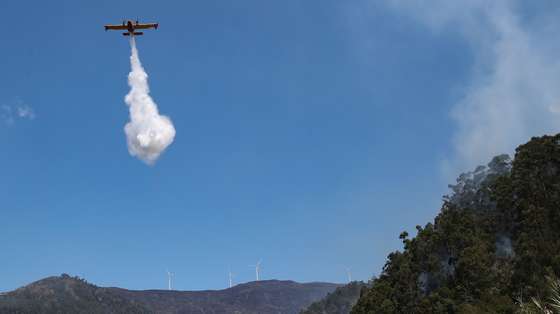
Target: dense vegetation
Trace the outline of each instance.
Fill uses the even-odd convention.
[[[364,289],[368,286],[362,282],[354,281],[344,286],[337,288],[334,292],[330,293],[323,299],[312,304],[305,310],[300,313],[302,314],[348,314],[352,308],[356,303],[361,293],[362,289]]]
[[[405,249],[390,254],[379,278],[374,281],[372,287],[362,294],[352,313],[516,313],[522,311],[521,303],[532,298],[539,299],[546,298],[549,292],[547,277],[560,275],[560,135],[535,138],[517,148],[515,158],[512,162],[506,155],[496,157],[485,167],[480,167],[459,177],[456,185],[452,185],[453,194],[444,198],[444,202],[440,213],[431,224],[416,227],[418,234],[412,239],[405,231],[400,235]]]
[[[560,314],[560,280],[556,278],[548,277],[549,285],[549,294],[546,299],[539,299],[533,296],[530,301],[524,302],[523,300],[519,300],[520,310],[518,311],[522,314]]]

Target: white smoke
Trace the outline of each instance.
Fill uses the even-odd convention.
[[[157,106],[149,94],[148,76],[141,64],[135,42],[134,37],[131,40],[131,71],[128,77],[128,82],[131,89],[125,98],[125,103],[129,106],[130,116],[130,122],[126,124],[124,130],[126,134],[129,153],[150,165],[154,163],[165,149],[173,142],[176,132],[171,120],[167,117],[159,114]]]
[[[385,0],[388,4],[406,15],[412,16],[435,32],[451,32],[459,35],[467,41],[476,59],[472,66],[472,75],[469,86],[465,86],[465,97],[453,106],[452,117],[457,124],[454,136],[454,155],[449,161],[451,171],[470,169],[480,164],[484,164],[494,156],[503,153],[511,154],[516,146],[525,142],[533,136],[560,132],[560,64],[557,52],[560,50],[560,45],[555,39],[556,31],[560,26],[557,17],[560,7],[556,4],[552,7],[544,8],[544,2],[528,13],[523,10],[523,4],[533,3],[516,0],[480,0],[458,1],[436,0],[431,1],[411,0]]]

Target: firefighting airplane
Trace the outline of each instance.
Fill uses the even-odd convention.
[[[137,20],[134,22],[130,20],[126,21],[122,21],[124,22],[120,25],[106,25],[104,26],[106,31],[109,30],[124,30],[128,31],[122,34],[125,36],[136,36],[143,35],[143,32],[138,32],[135,30],[142,29],[148,29],[152,28],[157,29],[158,27],[158,23],[141,23]]]

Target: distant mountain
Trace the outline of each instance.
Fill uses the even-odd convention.
[[[66,275],[58,277],[49,277],[13,291],[6,293],[0,295],[0,313],[96,313],[151,313],[148,308],[119,296],[111,292],[111,290],[94,286],[79,278]]]
[[[323,298],[329,293],[334,291],[340,285],[328,283],[298,283],[291,281],[267,280],[237,285],[229,289],[200,291],[178,291],[156,290],[135,291],[118,288],[106,288],[98,287],[76,277],[63,275],[59,277],[49,277],[13,291],[0,295],[0,313],[163,313],[197,313],[216,314],[220,313],[267,314],[285,314],[298,313],[314,302]]]

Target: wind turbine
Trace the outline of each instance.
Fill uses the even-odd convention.
[[[233,275],[230,269],[229,274],[229,288],[232,288],[233,286],[233,281],[234,273]]]
[[[255,267],[256,279],[256,281],[259,281],[259,277],[260,265],[262,261],[262,259],[261,259],[255,264],[257,265],[249,265],[249,267]]]
[[[171,272],[168,270],[167,269],[168,281],[168,290],[172,290],[172,278],[175,274]]]
[[[346,267],[346,273],[348,278],[348,282],[352,282],[352,278],[351,269],[350,267]]]

